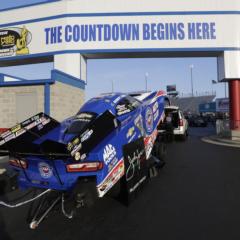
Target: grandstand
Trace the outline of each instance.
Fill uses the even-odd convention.
[[[183,112],[198,113],[199,111],[199,104],[212,102],[216,96],[215,94],[211,94],[207,95],[199,96],[179,97],[175,98],[171,98],[171,104],[174,105],[179,106],[179,107]]]

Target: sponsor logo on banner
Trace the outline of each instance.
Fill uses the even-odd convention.
[[[103,154],[103,159],[106,165],[107,165],[115,158],[116,154],[116,150],[114,146],[110,144],[109,144],[105,146]]]
[[[31,33],[28,31],[26,27],[21,28],[17,28],[13,27],[15,28],[4,29],[0,29],[0,57],[5,56],[11,56],[24,55],[29,54],[29,50],[28,45],[30,44],[32,37]]]
[[[152,108],[148,107],[145,114],[145,118],[146,128],[147,132],[152,132],[153,128],[153,118],[154,120],[153,115],[153,113]]]
[[[46,179],[51,177],[53,175],[52,168],[46,163],[42,162],[38,164],[38,167],[41,177]]]

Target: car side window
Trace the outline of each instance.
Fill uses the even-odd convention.
[[[116,112],[117,116],[121,116],[125,114],[129,113],[136,109],[140,104],[140,102],[134,98],[129,96],[127,96],[120,100],[116,106]]]

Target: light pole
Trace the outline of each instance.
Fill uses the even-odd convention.
[[[149,73],[147,71],[145,74],[145,90],[147,93],[148,83],[148,79]]]
[[[224,85],[225,98],[227,98],[227,84],[225,80]]]
[[[218,83],[217,82],[216,80],[212,80],[212,94],[214,94],[214,92],[213,85]]]
[[[112,79],[111,84],[112,82],[112,94],[114,91],[114,81]]]
[[[192,98],[194,96],[193,91],[193,71],[194,65],[192,64],[188,67],[190,67],[190,71],[191,81],[191,90]]]

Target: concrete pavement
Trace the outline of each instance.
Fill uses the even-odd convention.
[[[240,194],[239,188],[240,182],[240,149],[220,146],[206,143],[201,141],[202,136],[211,134],[211,129],[190,129],[190,135],[187,142],[179,141],[169,144],[167,148],[168,152],[165,166],[161,171],[158,177],[152,179],[138,194],[134,202],[128,208],[114,199],[107,197],[98,201],[95,206],[89,209],[82,210],[71,220],[64,218],[59,211],[53,211],[37,230],[31,231],[25,221],[27,214],[28,207],[23,207],[16,209],[10,209],[0,208],[0,240],[7,240],[31,239],[38,240],[46,239],[55,240],[83,240],[88,239],[95,240],[120,240],[124,239],[129,240],[136,239],[140,240],[151,239],[176,240],[209,240],[222,239],[239,240],[240,236],[239,228]],[[22,194],[14,192],[4,197],[10,200]]]
[[[223,138],[215,135],[210,135],[212,136],[207,136],[202,138],[202,141],[212,144],[221,145],[221,146],[230,147],[240,148],[240,141],[236,140],[232,140],[227,138]]]

